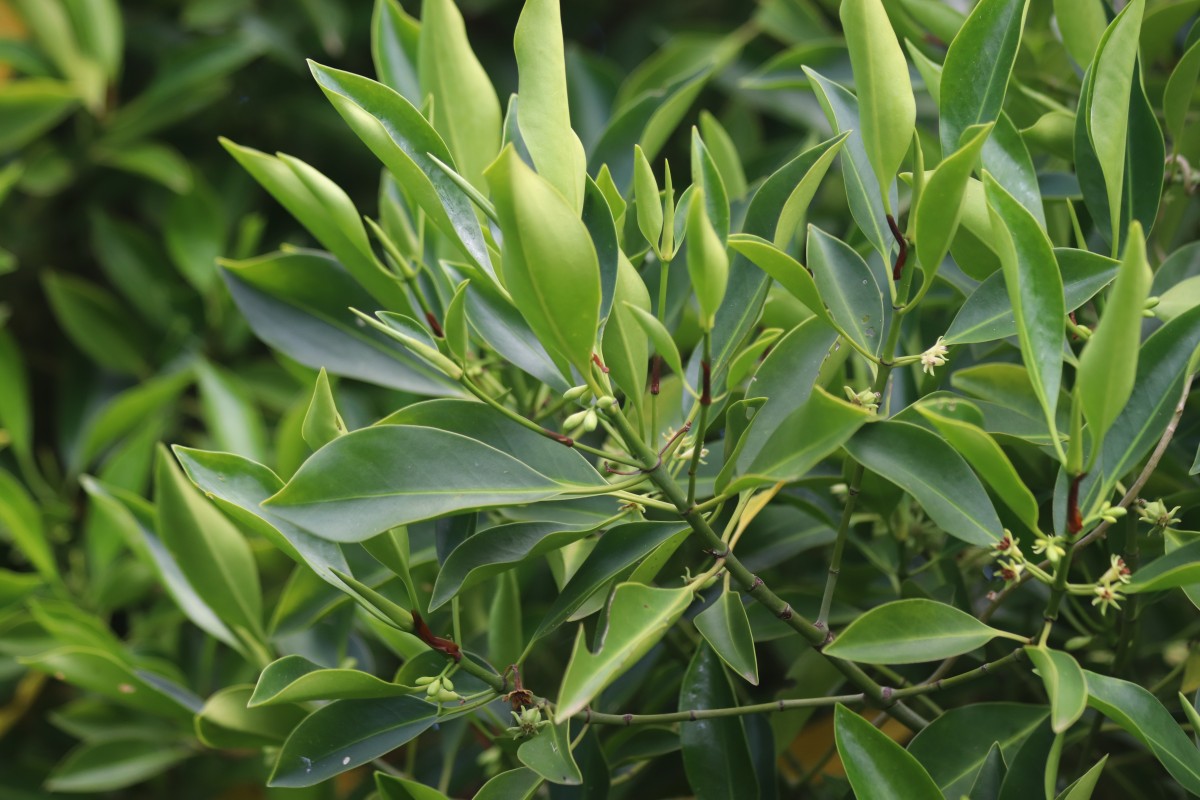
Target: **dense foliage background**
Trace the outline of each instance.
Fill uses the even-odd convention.
[[[326,442],[445,389],[407,354],[394,374],[366,375],[352,353],[326,362],[277,334],[230,295],[228,273],[281,246],[341,250],[261,172],[260,152],[284,151],[329,177],[384,232],[376,248],[391,268],[418,255],[404,303],[448,324],[459,273],[440,266],[463,256],[393,183],[313,81],[305,59],[404,88],[404,57],[382,75],[381,24],[415,35],[421,4],[330,0],[0,0],[0,795],[17,798],[73,793],[128,797],[422,797],[413,786],[375,784],[369,764],[306,788],[279,773],[281,745],[316,700],[386,696],[395,689],[341,687],[372,675],[400,686],[438,674],[445,659],[410,636],[412,598],[427,612],[452,552],[489,523],[542,520],[507,509],[414,524],[394,542],[346,546],[353,602],[274,530],[197,477],[201,455],[179,468],[160,442],[240,456],[287,480]],[[703,270],[682,250],[660,302],[662,242],[642,212],[672,166],[676,193],[701,179],[693,125],[727,201],[721,235],[750,229],[755,194],[804,152],[813,163],[781,180],[813,183],[774,245],[814,266],[801,223],[810,222],[882,275],[896,247],[889,231],[864,224],[862,174],[831,137],[854,127],[828,108],[840,82],[868,102],[833,0],[594,2],[562,7],[570,114],[595,179],[609,165],[617,236],[666,327],[645,329],[661,358],[671,349],[696,390],[704,345]],[[1200,61],[1199,2],[1162,0],[1144,5],[1132,104],[1119,103],[1124,184],[1111,203],[1111,168],[1078,115],[1093,54],[1121,4],[1030,0],[1003,107],[1035,174],[1047,241],[1058,249],[1073,335],[1065,348],[1072,365],[1114,298],[1104,294],[1134,221],[1147,233],[1147,337],[1200,305],[1200,126],[1192,103]],[[751,411],[754,398],[796,391],[794,362],[766,355],[815,315],[799,290],[759,261],[769,250],[743,238],[740,252],[778,280],[715,390],[722,397],[683,453],[707,446],[706,460],[673,467],[683,484],[692,466],[714,527],[746,520],[739,556],[803,615],[842,630],[866,610],[898,598],[936,600],[1026,637],[1039,631],[1049,589],[1036,584],[1014,591],[988,550],[963,546],[911,484],[885,481],[864,445],[834,443],[781,490],[752,474],[727,498],[718,474],[746,426],[728,410]],[[994,438],[1022,490],[985,480],[1006,529],[1053,532],[1067,530],[1068,490],[1027,377],[1031,347],[1010,328],[964,332],[963,309],[1002,285],[982,190],[932,268],[915,243],[904,288],[923,298],[919,313],[857,324],[867,339],[894,328],[897,365],[883,410],[951,438],[953,403],[922,419],[912,403],[967,398],[985,413],[965,420]],[[1170,711],[1126,725],[1093,710],[1071,729],[1057,790],[1110,754],[1094,797],[1181,797],[1196,755],[1163,754],[1153,742],[1173,716],[1191,730],[1200,676],[1195,581],[1174,580],[1166,591],[1116,607],[1068,597],[1050,644],[1088,669],[1150,688]],[[584,786],[546,785],[550,797],[842,797],[851,791],[835,747],[833,708],[799,703],[789,711],[691,735],[687,723],[592,725],[575,750]],[[950,732],[911,747],[939,785],[976,798],[1039,792],[1051,736],[1044,680],[1001,638],[944,668],[959,674],[1004,658],[1008,671],[906,702]],[[696,689],[707,706],[789,702],[925,681],[933,667],[874,664],[857,688],[760,604],[748,605],[755,682],[733,682],[690,620],[605,691],[603,711],[670,714]],[[1115,481],[1114,505],[1126,492],[1163,506],[1088,520],[1109,542],[1080,554],[1074,578],[1101,586],[1114,554],[1134,568],[1188,542],[1200,528],[1196,399],[1175,410],[1193,348],[1173,373],[1137,379],[1164,389],[1131,414],[1149,423]],[[583,546],[457,583],[462,592],[427,618],[503,673],[589,551]],[[921,162],[905,149],[893,212],[913,240],[912,180],[970,143],[946,136],[936,82],[971,4],[892,0],[882,4],[910,64]],[[524,765],[498,701],[470,722],[460,716],[374,766],[470,797],[492,775]],[[512,366],[473,316],[469,375],[511,409],[557,429],[585,409]],[[512,46],[522,2],[459,2],[467,36],[503,107],[520,82]],[[594,636],[609,585],[625,579],[675,586],[712,566],[713,554],[694,542],[656,550],[635,575],[624,561],[571,610]],[[670,376],[660,400],[615,382],[654,443],[690,420],[680,375]],[[868,408],[879,362],[859,358],[844,330],[845,352],[808,380]],[[336,690],[245,712],[252,693],[287,690],[287,670],[296,659],[343,671]],[[566,627],[539,644],[521,675],[553,701],[572,653]],[[469,108],[470,90],[452,86],[420,107],[435,122]],[[612,517],[597,504],[551,519],[578,532]],[[645,487],[645,526],[679,518],[656,490]],[[620,432],[579,417],[598,433],[578,438],[617,458]],[[981,730],[967,755],[938,772],[936,751]],[[635,191],[635,143],[647,151],[657,185]],[[837,600],[823,598],[829,561],[844,553]],[[879,716],[883,732],[907,745],[916,725]],[[710,609],[741,595],[696,583]],[[456,673],[459,693],[488,692],[486,680]],[[700,229],[680,196],[679,238]],[[493,237],[511,224],[495,191]],[[953,346],[948,366],[935,348],[944,334]],[[450,142],[463,174],[470,147]],[[209,505],[191,483],[228,502]],[[1062,432],[1072,424],[1054,392]]]

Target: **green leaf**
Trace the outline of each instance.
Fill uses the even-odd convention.
[[[1017,335],[1016,323],[1002,270],[988,276],[971,294],[960,308],[944,338],[947,345],[991,341]],[[1056,248],[1054,252],[1061,272],[1066,311],[1075,311],[1113,280],[1117,273],[1118,261],[1083,250]]]
[[[1136,221],[1131,224],[1118,273],[1098,324],[1080,355],[1076,384],[1093,446],[1092,454],[1094,459],[1107,432],[1121,412],[1133,392],[1144,309],[1153,278],[1147,258],[1141,225]]]
[[[1051,705],[1051,728],[1057,734],[1064,733],[1082,716],[1087,706],[1088,688],[1084,674],[1074,657],[1067,653],[1042,647],[1025,646],[1024,651],[1042,679]]]
[[[348,432],[344,421],[338,412],[326,371],[323,367],[319,372],[302,426],[302,434],[306,443],[314,450],[318,449],[331,441]]]
[[[1053,5],[1055,16],[1064,45],[1076,63],[1084,67],[1090,64],[1108,23],[1102,0],[1054,0]]]
[[[532,770],[523,767],[504,772],[490,779],[475,795],[474,800],[530,800],[543,782],[542,777]]]
[[[407,425],[385,425],[354,431],[332,442],[308,459],[283,489],[264,503],[266,510],[327,539],[346,542],[360,541],[387,529],[456,512],[537,502],[561,495],[570,485],[537,472],[507,453],[470,438],[446,431]],[[400,454],[427,453],[429,458],[413,459]]]
[[[412,305],[398,277],[387,271],[375,256],[359,213],[350,197],[330,179],[303,161],[283,154],[274,157],[254,149],[238,145],[226,139],[221,139],[221,144],[270,194],[326,248],[330,251],[362,287],[384,307],[408,310]]]
[[[587,161],[583,146],[571,126],[559,4],[556,0],[529,0],[524,5],[516,27],[514,45],[519,77],[517,116],[521,134],[538,173],[557,189],[576,213],[582,208]]]
[[[197,384],[200,395],[202,415],[216,449],[239,454],[260,461],[266,460],[267,442],[268,436],[265,423],[248,390],[237,376],[207,361],[199,361],[196,366]]]
[[[31,455],[33,438],[31,399],[27,371],[22,353],[15,339],[10,332],[0,326],[0,425],[7,435],[10,448],[25,464]]]
[[[102,367],[119,373],[143,375],[150,370],[145,345],[151,338],[137,319],[129,315],[120,302],[107,291],[87,281],[71,276],[48,272],[43,276],[43,285],[53,311],[60,325],[74,344],[91,359]]]
[[[967,796],[973,800],[999,800],[999,796],[1006,773],[1006,767],[999,743],[993,743],[971,786],[971,791]]]
[[[517,750],[517,756],[519,761],[549,782],[560,785],[577,786],[583,784],[583,775],[571,752],[570,720],[557,724],[547,725],[538,734],[522,743]]]
[[[129,434],[162,409],[173,403],[183,390],[187,388],[195,377],[191,369],[183,369],[172,373],[161,373],[122,392],[109,401],[100,412],[87,423],[78,459],[80,464],[89,465],[110,445]]]
[[[1005,282],[1013,309],[1022,356],[1034,389],[1042,406],[1051,435],[1056,436],[1056,408],[1061,379],[1065,317],[1066,313],[1062,280],[1050,242],[1032,214],[987,173],[984,182]]]
[[[505,282],[519,310],[542,342],[586,375],[589,368],[599,322],[600,285],[597,255],[586,227],[560,194],[526,165],[512,148],[507,148],[486,172],[492,188],[504,241],[503,249]]]
[[[1200,539],[1171,550],[1137,570],[1131,577],[1131,583],[1122,590],[1127,593],[1139,593],[1161,591],[1172,588],[1185,587],[1200,583]]]
[[[420,33],[420,24],[403,10],[398,0],[376,0],[371,23],[371,48],[372,58],[379,81],[396,91],[414,105],[423,101],[417,64]]]
[[[958,150],[964,132],[971,126],[995,121],[999,118],[1020,42],[1029,0],[982,0],[972,11],[951,44],[943,65],[939,104],[941,112],[940,137],[943,152],[948,154]]]
[[[1023,800],[1030,797],[1049,796],[1050,792],[1046,788],[1046,770],[1050,759],[1049,755],[1057,742],[1063,741],[1055,735],[1048,724],[1042,724],[1032,733],[1009,760],[998,800]]]
[[[169,204],[165,220],[164,238],[168,253],[181,275],[201,293],[208,291],[215,282],[217,261],[224,251],[228,237],[229,219],[220,197],[202,180],[196,180],[189,193],[177,195]]]
[[[597,529],[597,525],[583,523],[572,525],[553,522],[515,522],[482,530],[462,542],[447,556],[437,577],[429,602],[430,611],[435,610],[465,590],[490,578],[583,538]]]
[[[988,626],[966,613],[948,604],[925,599],[897,600],[871,609],[854,620],[823,652],[830,656],[863,663],[880,664],[920,663],[952,657],[977,649],[998,636],[1024,640]]]
[[[638,227],[642,234],[652,247],[658,248],[663,227],[663,208],[660,190],[652,168],[640,146],[634,145],[633,177]]]
[[[292,730],[306,715],[305,709],[292,705],[264,708],[247,707],[255,688],[248,685],[235,685],[221,689],[208,698],[203,708],[196,716],[195,727],[197,738],[208,747],[225,749],[270,747],[280,745]]]
[[[1162,103],[1166,126],[1175,144],[1175,150],[1178,150],[1184,137],[1186,116],[1191,104],[1200,70],[1200,41],[1189,47],[1172,72],[1165,87]]]
[[[375,302],[328,254],[312,251],[294,251],[270,254],[246,261],[222,262],[222,274],[233,299],[255,333],[271,347],[313,369],[327,368],[337,374],[388,387],[424,395],[457,394],[462,390],[441,373],[413,355],[393,339],[358,324],[351,308],[370,308]]]
[[[842,172],[851,214],[864,235],[878,253],[886,257],[891,251],[893,242],[886,218],[891,201],[885,202],[883,198],[884,186],[891,195],[892,180],[882,183],[876,176],[874,164],[861,135],[855,136],[854,132],[862,130],[861,111],[858,100],[845,87],[826,78],[805,66],[803,70],[812,82],[813,88],[828,121],[835,132],[846,136],[841,160]],[[747,228],[745,232],[758,233]]]
[[[728,195],[720,172],[704,140],[702,139],[698,128],[693,127],[691,141],[691,168],[694,186],[703,192],[703,203],[708,217],[722,243],[727,241],[730,228],[730,207]]]
[[[169,744],[162,741],[114,738],[108,741],[87,742],[74,749],[54,769],[45,781],[47,791],[70,793],[100,793],[120,790],[154,778],[193,755],[192,750],[181,744]]]
[[[1200,794],[1200,753],[1170,714],[1150,692],[1134,683],[1085,671],[1089,696],[1088,704],[1102,713],[1147,747],[1178,783],[1191,794]]]
[[[885,320],[884,299],[889,293],[878,285],[875,274],[859,254],[844,242],[810,224],[808,229],[807,248],[809,266],[821,295],[832,317],[840,326],[843,332],[867,353],[878,354],[882,344]]]
[[[470,347],[469,329],[466,310],[466,291],[470,281],[463,281],[457,287],[446,309],[443,322],[444,336],[448,347],[454,359],[461,363],[468,359]]]
[[[376,787],[381,800],[450,800],[444,794],[419,782],[394,776],[381,772],[375,772],[375,779]]]
[[[68,83],[56,80],[37,78],[19,80],[6,82],[0,89],[0,153],[8,153],[19,150],[58,124],[79,102],[80,98]]]
[[[7,471],[0,469],[0,528],[29,563],[47,580],[57,583],[60,579],[58,569],[40,508],[28,491],[17,478]]]
[[[244,704],[250,708],[272,705],[299,703],[321,700],[364,699],[400,696],[413,693],[413,688],[387,682],[359,669],[327,669],[299,655],[289,655],[273,662],[264,669],[253,691]]]
[[[742,719],[735,716],[688,721],[680,726],[679,735],[685,772],[698,800],[733,800],[737,798],[758,796],[758,788],[750,748]],[[696,650],[683,677],[679,700],[680,709],[690,711],[737,706],[737,697],[721,662],[711,648],[701,644]]]
[[[604,534],[583,563],[563,588],[532,636],[535,640],[549,634],[561,625],[601,586],[654,551],[658,546],[679,535],[686,535],[687,525],[662,522],[634,522],[614,527]]]
[[[955,451],[963,456],[1000,498],[1032,532],[1038,530],[1038,502],[1022,480],[1012,463],[997,442],[985,431],[974,424],[942,415],[933,407],[926,405],[918,405],[914,408],[937,429]]]
[[[1090,69],[1090,80],[1086,88],[1087,131],[1104,177],[1111,219],[1111,242],[1118,242],[1121,221],[1120,215],[1115,212],[1120,206],[1125,175],[1129,112],[1129,103],[1138,51],[1138,43],[1144,10],[1144,0],[1132,0],[1117,16],[1109,26],[1100,41]]]
[[[706,110],[701,110],[699,117],[700,132],[706,145],[719,172],[724,186],[730,198],[736,200],[745,196],[748,186],[742,163],[736,145],[726,130],[714,116]]]
[[[898,744],[864,718],[839,703],[835,710],[834,729],[837,749],[856,797],[860,800],[922,800],[926,798],[941,798],[942,794],[924,767]]]
[[[1090,800],[1101,777],[1107,761],[1107,754],[1082,776],[1065,789],[1055,800]]]
[[[262,639],[262,600],[258,573],[251,550],[245,538],[225,517],[195,490],[164,447],[159,447],[155,471],[155,501],[158,508],[157,533],[199,595],[230,628]]]
[[[861,125],[860,134],[880,188],[880,195],[886,212],[892,212],[889,189],[909,148],[914,133],[916,109],[906,60],[881,0],[844,0],[839,9],[839,15],[844,29],[857,91]]]
[[[862,427],[844,446],[851,457],[885,479],[901,487],[916,499],[933,522],[949,534],[971,544],[988,547],[998,541],[1002,534],[1002,526],[991,502],[979,481],[960,455],[942,439],[920,427],[909,423],[890,420]]]
[[[630,313],[634,321],[644,332],[649,339],[657,355],[661,356],[669,368],[682,379],[685,374],[678,349],[670,333],[660,321],[645,308],[626,303],[625,307]]]
[[[269,781],[269,786],[294,788],[312,786],[369,762],[398,748],[420,735],[437,721],[438,706],[413,697],[337,700],[313,712],[298,725],[284,743]]]
[[[190,192],[195,184],[191,167],[185,157],[177,150],[162,143],[151,141],[129,143],[111,150],[99,149],[95,156],[96,162],[111,168],[117,169],[155,181],[180,195]],[[208,273],[212,274],[212,266],[210,262]]]
[[[812,276],[799,262],[770,242],[760,237],[747,234],[733,234],[729,240],[730,247],[743,256],[781,285],[818,317],[830,323],[831,319],[818,291],[817,285]]]
[[[907,750],[926,768],[946,797],[959,798],[968,792],[977,774],[986,762],[993,743],[998,743],[1004,758],[1010,762],[1021,745],[1037,727],[1046,720],[1049,711],[1043,706],[1008,703],[977,703],[949,710],[935,719],[913,739]]]
[[[921,193],[915,217],[916,252],[924,273],[924,282],[931,283],[945,257],[962,218],[963,200],[971,173],[976,166],[985,143],[992,130],[992,123],[963,131],[964,144],[944,159],[928,179]]]
[[[520,662],[523,648],[525,643],[521,595],[521,586],[517,573],[511,571],[500,574],[495,583],[495,590],[488,613],[487,634],[487,650],[489,658],[494,662],[500,664],[516,664]]]
[[[163,691],[163,687],[176,688],[161,676],[134,669],[107,651],[86,647],[68,646],[37,655],[19,659],[22,663],[72,685],[100,695],[119,704],[154,715],[190,724],[193,714],[201,709],[202,702],[181,689],[179,693]]]
[[[581,628],[564,675],[555,712],[555,720],[560,722],[583,710],[606,686],[623,674],[659,641],[690,605],[693,595],[691,588],[661,589],[633,583],[622,583],[617,586],[609,606],[609,625],[596,652],[590,652],[586,644],[586,636]]]
[[[698,188],[693,192],[687,215],[686,229],[687,245],[686,253],[689,276],[699,304],[702,328],[710,331],[714,323],[716,313],[724,298],[729,277],[729,261],[725,245],[713,226],[705,207],[705,190]]]
[[[482,228],[471,200],[435,162],[434,158],[458,172],[458,167],[446,144],[413,104],[395,91],[370,79],[310,62],[310,69],[321,88],[349,126],[383,163],[420,209],[424,211],[430,223],[476,265],[491,275],[495,274]]]
[[[757,659],[749,621],[739,592],[725,590],[713,602],[693,619],[695,626],[715,653],[737,674],[752,685],[758,685],[759,679]]]
[[[757,442],[751,437],[743,447],[737,460],[739,467],[735,477],[722,491],[739,491],[759,485],[799,480],[821,461],[842,447],[861,427],[874,417],[873,412],[830,395],[818,386],[814,386],[808,399],[781,422],[757,451],[752,449]],[[742,453],[753,454],[753,460],[743,467]]]
[[[284,485],[282,480],[267,467],[237,455],[209,452],[176,446],[173,450],[181,465],[193,483],[225,513],[245,528],[261,535],[298,563],[306,565],[325,581],[339,588],[343,585],[334,575],[333,571],[349,572],[349,567],[338,545],[299,528],[262,507],[262,502],[278,492]]]
[[[418,68],[423,101],[432,95],[434,101],[433,126],[446,142],[458,165],[457,170],[478,188],[483,188],[483,171],[499,151],[501,134],[501,109],[494,87],[469,44],[462,15],[453,0],[423,0],[421,4],[421,20],[418,44]]]
[[[641,419],[646,385],[649,350],[647,335],[637,315],[637,310],[650,317],[650,295],[643,280],[622,252],[619,257],[617,281],[614,292],[613,305],[603,333],[602,346],[604,362],[609,367],[611,380],[625,393],[626,400],[637,417]]]

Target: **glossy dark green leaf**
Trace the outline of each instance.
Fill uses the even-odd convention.
[[[1044,683],[1051,707],[1051,728],[1057,735],[1065,732],[1082,716],[1087,706],[1087,683],[1082,670],[1073,656],[1067,653],[1042,647],[1026,646],[1024,651]]]
[[[193,753],[183,744],[167,744],[157,741],[115,738],[108,741],[87,742],[74,749],[53,771],[46,780],[45,787],[48,791],[68,793],[95,793],[117,791],[152,779],[190,757]]]
[[[438,706],[413,697],[338,700],[313,712],[296,727],[281,748],[268,785],[275,787],[303,787],[315,785],[336,775],[369,762],[405,744],[436,723]]]
[[[1058,740],[1047,722],[1043,723],[1031,733],[1012,758],[1008,759],[1008,765],[998,800],[1024,800],[1029,797],[1048,796],[1049,792],[1045,785],[1045,775],[1050,752]]]
[[[578,215],[551,184],[531,170],[512,149],[506,149],[487,171],[504,239],[503,268],[506,284],[518,308],[532,329],[550,350],[559,354],[582,372],[589,369],[598,327],[601,293],[599,265],[595,248],[588,232]]]
[[[359,669],[327,669],[299,655],[289,655],[273,662],[264,669],[251,695],[246,697],[246,706],[254,707],[324,700],[391,697],[413,693],[413,688],[387,682]]]
[[[441,135],[455,158],[461,173],[477,188],[483,188],[483,170],[500,150],[501,108],[490,79],[476,57],[467,38],[462,14],[453,0],[424,0],[418,42],[418,71],[423,101],[430,96],[434,101],[433,126]]]
[[[941,798],[942,794],[924,767],[898,744],[864,718],[840,704],[835,708],[835,733],[837,749],[856,797],[862,800],[921,800]]]
[[[968,796],[972,800],[998,800],[1006,771],[1006,766],[998,743],[993,743],[970,788]]]
[[[524,767],[501,773],[488,781],[476,794],[474,800],[529,800],[543,783],[542,777],[532,770]]]
[[[972,11],[951,44],[943,65],[939,106],[941,111],[940,136],[943,152],[948,154],[958,150],[961,137],[968,127],[994,121],[999,117],[1020,43],[1028,0],[983,0]]]
[[[1049,712],[1045,707],[1012,703],[977,703],[949,710],[920,732],[909,745],[908,751],[921,762],[947,797],[960,797],[969,791],[976,776],[985,763],[993,743],[998,743],[1005,760],[1011,762],[1020,746],[1036,728],[1046,720]]]
[[[547,725],[538,734],[521,744],[517,752],[518,760],[546,780],[554,784],[577,786],[583,783],[583,776],[572,754],[571,747],[570,722],[566,721],[556,725]]]
[[[944,338],[947,345],[989,341],[1017,335],[1017,329],[1002,270],[987,277],[974,291],[961,306]],[[1061,272],[1066,311],[1074,311],[1085,303],[1114,279],[1117,272],[1117,261],[1087,251],[1068,248],[1056,248],[1054,252]]]
[[[758,685],[759,680],[758,665],[752,634],[741,596],[737,591],[722,591],[709,606],[692,619],[696,627],[712,649],[730,669],[752,685]]]
[[[896,421],[885,421],[863,427],[844,445],[850,456],[869,469],[913,495],[933,522],[952,536],[972,544],[989,547],[1002,536],[1002,526],[991,502],[979,481],[960,455],[939,437],[913,424]]]
[[[736,716],[691,721],[681,725],[679,735],[685,772],[697,800],[721,800],[757,796],[757,788],[751,754],[742,720]],[[737,706],[737,697],[720,659],[711,648],[702,644],[696,650],[683,677],[679,701],[679,709],[696,710]]]
[[[633,583],[622,583],[617,586],[609,606],[609,625],[596,652],[589,651],[584,632],[580,630],[562,680],[554,719],[560,722],[583,710],[603,689],[627,671],[658,642],[686,610],[693,598],[692,588],[661,589]]]
[[[449,800],[446,795],[419,782],[394,776],[381,772],[375,772],[375,779],[376,788],[379,794],[380,800]]]
[[[445,560],[438,574],[429,602],[431,611],[438,608],[463,591],[491,577],[512,569],[521,564],[563,547],[586,536],[597,528],[593,524],[583,523],[572,525],[550,522],[516,522],[485,529],[468,538],[455,548]]]
[[[476,265],[494,276],[494,271],[482,229],[470,199],[430,157],[434,157],[457,171],[457,165],[446,144],[413,104],[395,91],[370,79],[310,62],[310,68],[319,85],[347,123],[388,169],[428,217],[429,221]]]
[[[926,599],[897,600],[871,609],[853,621],[824,651],[829,656],[857,662],[887,664],[917,663],[947,658],[975,650],[998,636],[1019,638],[981,623],[974,617],[948,604]]]
[[[1108,755],[1106,754],[1082,776],[1069,786],[1055,800],[1090,800],[1099,782],[1107,762]]]
[[[808,233],[807,250],[809,265],[822,299],[828,307],[831,315],[848,337],[867,353],[877,354],[881,348],[884,334],[884,299],[889,293],[878,285],[875,274],[858,253],[842,241],[810,225]]]
[[[195,731],[200,741],[211,748],[252,748],[280,745],[292,730],[306,715],[305,710],[295,705],[285,704],[268,708],[247,707],[255,688],[248,685],[234,685],[219,690],[210,697],[195,718]]]
[[[237,262],[223,262],[223,277],[233,299],[257,335],[267,344],[304,365],[388,387],[425,395],[455,394],[461,391],[442,374],[411,354],[396,341],[358,324],[350,308],[372,308],[372,298],[327,254],[311,251],[290,251]]]
[[[1151,752],[1182,787],[1194,794],[1200,794],[1200,753],[1163,705],[1148,691],[1134,683],[1085,671],[1089,695],[1088,704],[1102,713],[1143,744]]]
[[[1055,412],[1061,379],[1065,316],[1065,304],[1062,281],[1053,250],[1045,233],[1031,214],[1023,207],[995,180],[985,174],[985,187],[1006,286],[1013,308],[1022,357],[1052,433],[1056,431]]]

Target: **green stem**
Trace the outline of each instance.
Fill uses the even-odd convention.
[[[577,714],[576,718],[592,724],[629,726],[651,724],[670,724],[784,711],[796,709],[828,706],[836,704],[856,704],[865,702],[866,698],[863,693],[845,695],[779,700],[771,702],[735,707],[685,710],[676,712],[652,714],[607,714],[586,710]]]
[[[711,390],[709,373],[711,361],[711,331],[705,331],[703,337],[703,349],[701,366],[702,376],[702,394],[698,401],[700,405],[698,423],[694,431],[692,442],[692,455],[688,473],[687,506],[691,507],[695,505],[698,469],[703,451],[703,447],[707,425],[709,408],[711,401]]]
[[[643,462],[650,478],[708,548],[722,555],[727,569],[743,590],[802,636],[814,648],[820,650],[827,641],[826,632],[816,627],[766,586],[760,578],[749,571],[741,561],[730,552],[703,515],[687,502],[686,494],[663,466],[656,452],[642,441],[616,405],[606,411],[627,445]],[[918,730],[927,726],[927,721],[904,705],[896,702],[856,664],[831,657],[829,661],[866,694],[868,701],[890,714],[909,727]]]

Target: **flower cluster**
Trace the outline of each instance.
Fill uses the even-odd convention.
[[[935,367],[940,367],[948,362],[948,347],[942,344],[943,338],[939,336],[935,344],[920,355],[923,372],[933,376]]]
[[[515,711],[511,712],[515,725],[506,728],[506,732],[514,739],[524,739],[535,735],[546,726],[550,724],[549,720],[543,719],[541,709],[535,705],[523,709],[519,713]]]
[[[1025,558],[1019,547],[1019,540],[1012,537],[1011,533],[1006,528],[1003,537],[994,547],[999,557],[997,564],[999,576],[1005,581],[1006,586],[1012,586],[1019,582],[1025,570]]]
[[[1125,599],[1119,590],[1120,586],[1129,583],[1131,579],[1131,571],[1124,561],[1120,556],[1112,555],[1109,569],[1101,575],[1094,590],[1096,596],[1092,602],[1092,606],[1099,606],[1102,616],[1109,607],[1120,610],[1119,603]]]
[[[844,386],[845,393],[850,403],[865,408],[866,410],[874,412],[878,409],[881,398],[881,394],[868,389],[861,392],[855,392],[850,386]]]
[[[1174,515],[1180,510],[1180,506],[1168,509],[1161,499],[1149,503],[1140,498],[1136,504],[1138,508],[1138,514],[1141,521],[1159,528],[1167,528],[1177,524],[1180,520]]]
[[[454,685],[450,678],[445,676],[427,677],[418,677],[414,683],[420,687],[424,687],[428,698],[438,703],[454,702],[462,699],[461,695],[454,691]]]

